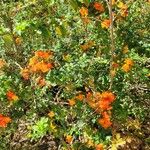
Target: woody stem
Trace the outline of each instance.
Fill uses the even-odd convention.
[[[108,6],[109,12],[110,26],[110,42],[111,40],[110,49],[110,56],[111,54],[110,63],[110,68],[109,66],[110,71],[113,70],[113,66],[112,63],[113,65],[114,53],[115,48],[114,35],[113,21],[113,17],[112,4],[112,0],[109,0]],[[113,77],[110,73],[110,84],[109,89],[111,90],[112,89],[113,81]]]

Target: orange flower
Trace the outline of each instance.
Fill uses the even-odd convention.
[[[15,101],[19,99],[18,97],[13,91],[9,90],[6,94],[8,100],[11,101]]]
[[[95,2],[94,4],[94,8],[99,11],[102,12],[104,11],[104,8],[102,4],[98,2]]]
[[[109,19],[105,19],[101,24],[102,28],[104,28],[108,29],[110,26],[110,20]]]
[[[11,122],[11,121],[10,117],[6,117],[1,114],[0,115],[0,127],[4,127],[3,128],[7,127],[7,124]]]
[[[102,100],[105,101],[109,101],[107,102],[111,103],[115,100],[115,96],[112,92],[106,91],[102,93]]]
[[[84,51],[85,51],[91,48],[94,44],[94,42],[92,41],[88,41],[88,42],[80,46]]]
[[[86,94],[86,98],[87,102],[91,108],[95,109],[96,107],[96,100],[92,93],[93,92],[89,92]]]
[[[35,52],[35,56],[45,59],[49,59],[52,54],[48,53],[50,52],[45,52],[40,50]]]
[[[113,68],[118,68],[119,66],[119,64],[115,62],[112,63]]]
[[[102,116],[104,116],[98,120],[99,124],[104,128],[106,129],[110,127],[112,124],[111,119],[110,121],[110,116],[106,113],[108,112],[103,112]]]
[[[49,70],[53,68],[53,67],[52,63],[44,63],[42,64],[41,65],[40,70],[44,73],[49,71]]]
[[[82,94],[80,94],[75,97],[77,100],[83,101],[84,97],[84,95]]]
[[[49,71],[49,68],[46,63],[42,62],[39,64],[39,70],[40,70],[44,73]]]
[[[112,0],[112,4],[113,6],[116,2],[115,1],[117,0]]]
[[[123,17],[127,17],[128,15],[128,10],[126,9],[122,9],[120,12],[121,16]]]
[[[88,92],[86,95],[87,102],[88,101],[89,101],[93,99],[93,95],[92,92]]]
[[[110,106],[110,102],[108,101],[101,100],[100,102],[99,100],[98,106],[101,110],[102,111],[109,110],[113,108]]]
[[[53,64],[51,63],[47,63],[47,67],[50,69],[54,68],[53,67]]]
[[[116,75],[116,70],[110,70],[110,74],[112,78],[113,77]]]
[[[89,101],[87,102],[90,107],[94,109],[96,109],[96,105],[97,106],[95,102],[93,101]]]
[[[20,73],[22,77],[26,80],[30,79],[29,78],[29,72],[30,74],[29,69],[25,69],[27,68],[23,69],[22,69]]]
[[[0,60],[0,69],[4,67],[6,64],[5,60],[1,59]]]
[[[125,72],[129,72],[131,68],[128,64],[124,64],[122,67],[122,70]]]
[[[69,144],[71,144],[73,140],[73,137],[70,135],[67,135],[65,140],[67,140],[65,141]]]
[[[80,45],[81,49],[85,51],[89,49],[89,46],[86,44],[82,44],[84,45]]]
[[[126,63],[122,66],[122,70],[125,72],[129,72],[133,65],[134,64],[132,59],[128,58],[126,58],[124,62]]]
[[[40,71],[44,73],[48,72],[49,70],[53,68],[53,67],[52,63],[46,63],[42,61],[40,62],[39,62],[33,66],[32,65],[31,71],[36,72]]]
[[[76,103],[74,99],[69,99],[71,100],[68,100],[70,106],[74,106]]]
[[[94,94],[94,98],[97,102],[98,101],[100,100],[102,95],[100,94],[102,93],[96,92]]]
[[[39,77],[36,79],[37,83],[40,87],[42,87],[46,85],[46,82],[44,78],[40,76],[41,77]]]
[[[96,150],[103,150],[103,144],[97,144],[96,146]]]
[[[53,111],[50,111],[48,114],[49,117],[52,118],[56,115],[55,114]]]
[[[120,13],[122,17],[124,17],[128,16],[128,6],[122,2],[119,2],[117,5],[119,9],[120,7]]]
[[[128,58],[126,58],[124,62],[126,62],[124,63],[130,66],[134,66],[132,65],[134,64],[132,59]]]
[[[32,56],[34,57],[30,58],[29,62],[29,66],[32,66],[38,63],[38,59],[37,56]]]
[[[90,19],[86,17],[87,18],[82,18],[82,20],[85,24],[89,24],[91,20]]]
[[[86,17],[88,14],[88,9],[85,7],[81,7],[81,9],[79,11],[82,17]]]
[[[19,45],[20,45],[22,41],[21,38],[17,37],[15,40],[16,44]]]

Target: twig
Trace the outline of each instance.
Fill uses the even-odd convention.
[[[111,49],[110,52],[111,57],[110,62],[110,70],[114,69],[113,68],[113,64],[112,66],[114,55],[115,46],[114,37],[114,32],[113,23],[113,19],[112,4],[112,0],[109,0],[108,8],[109,10],[110,26],[110,38],[111,42],[110,49]],[[110,85],[109,89],[111,90],[112,89],[113,81],[113,77],[114,76],[110,75]]]
[[[60,88],[56,94],[55,99],[54,97],[54,101],[57,101],[57,103],[59,103],[59,99],[58,101],[59,96],[60,93],[63,87],[60,87]]]
[[[16,61],[15,64],[21,69],[23,69],[20,64],[19,65]]]

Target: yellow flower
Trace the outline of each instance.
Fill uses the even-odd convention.
[[[50,129],[54,132],[58,131],[57,130],[55,125],[51,122],[50,125]]]
[[[62,32],[60,27],[56,27],[55,30],[56,34],[60,36],[62,36]]]
[[[94,146],[94,142],[90,139],[87,141],[87,145],[90,147],[93,147]]]
[[[127,9],[128,8],[127,5],[122,2],[118,2],[117,6],[119,7],[117,8],[123,9]]]
[[[128,50],[128,45],[125,45],[123,48],[123,54],[124,54],[128,53],[129,49]]]
[[[150,77],[150,73],[146,75],[148,76],[149,77]]]

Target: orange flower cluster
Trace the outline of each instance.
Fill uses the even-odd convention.
[[[104,8],[102,4],[98,2],[95,2],[94,4],[94,8],[100,12],[103,12],[104,10]]]
[[[110,26],[110,20],[109,19],[105,19],[105,20],[101,22],[101,27],[104,28],[108,29]]]
[[[81,94],[79,94],[76,96],[74,96],[76,97],[68,100],[70,106],[74,106],[76,104],[76,100],[83,101],[84,99],[84,95],[80,93]]]
[[[4,115],[0,114],[0,127],[4,128],[8,126],[6,125],[11,122],[11,121],[10,117],[2,116]]]
[[[133,65],[134,64],[132,59],[128,58],[126,58],[124,62],[124,66],[123,64],[122,69],[124,72],[129,72],[131,69]]]
[[[99,107],[101,111],[106,111],[112,109],[111,105],[112,103],[115,99],[115,97],[113,93],[109,92],[105,91],[107,92],[103,92],[101,95],[101,99],[98,103],[98,107]]]
[[[78,94],[75,98],[76,100],[83,101],[84,97],[84,95],[80,93],[81,94]]]
[[[87,17],[88,15],[88,9],[85,7],[81,7],[81,9],[79,11],[82,17]]]
[[[0,60],[0,69],[4,67],[6,64],[5,60],[1,59]]]
[[[117,68],[119,67],[119,64],[115,62],[112,62],[112,67],[116,69]]]
[[[102,127],[106,129],[110,127],[112,124],[111,119],[110,121],[110,116],[106,111],[102,113],[102,119],[101,117],[98,121],[100,125],[101,124]]]
[[[70,135],[67,135],[65,140],[67,140],[65,141],[69,144],[71,144],[73,140],[73,137]]]
[[[70,106],[74,106],[76,103],[77,102],[73,99],[69,99],[68,101]]]
[[[22,43],[22,39],[19,37],[18,36],[15,40],[15,42],[18,46],[19,45]]]
[[[39,50],[40,51],[36,51],[34,56],[31,58],[30,58],[28,66],[26,68],[22,69],[20,73],[25,80],[28,80],[30,76],[31,73],[45,73],[52,69],[53,68],[53,64],[50,62],[48,61],[52,58],[53,54],[52,52],[46,52]]]
[[[103,144],[97,144],[96,146],[96,150],[103,150],[104,148],[103,149]]]
[[[112,67],[110,71],[111,78],[112,76],[113,78],[116,74],[116,72],[119,66],[119,64],[115,62],[112,62]]]
[[[6,95],[8,100],[11,101],[17,101],[19,98],[18,97],[13,91],[9,90],[10,91],[7,91]]]
[[[44,78],[40,76],[36,79],[36,83],[41,87],[45,86],[46,84],[46,82]]]
[[[81,49],[84,51],[86,51],[91,48],[94,44],[94,42],[92,41],[88,41],[88,42],[82,45],[80,45]]]
[[[49,117],[52,118],[56,115],[55,114],[53,111],[50,111],[48,114]]]
[[[110,117],[107,112],[111,110],[112,108],[111,104],[113,103],[116,97],[115,96],[112,92],[106,91],[101,93],[98,92],[94,93],[94,94],[90,92],[87,93],[86,98],[87,102],[91,108],[95,109],[97,113],[103,114],[102,115],[102,119],[101,117],[98,121],[101,125],[103,127],[106,129],[111,126],[112,123],[111,122]]]

